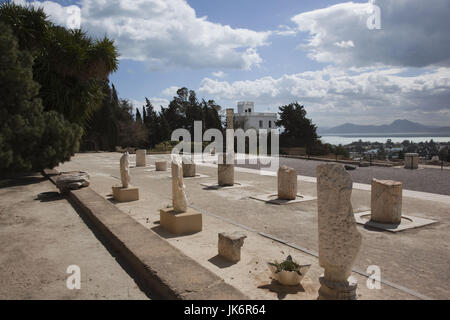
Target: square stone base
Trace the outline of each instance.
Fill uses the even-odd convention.
[[[194,233],[202,231],[202,214],[195,210],[191,208],[187,208],[187,212],[182,213],[178,213],[173,210],[173,208],[165,208],[160,210],[160,225],[167,231],[171,233],[179,235],[184,234]]]
[[[397,232],[410,229],[424,226],[438,222],[434,220],[404,215],[402,215],[400,224],[387,224],[375,222],[370,220],[371,211],[365,211],[363,212],[355,213],[355,219],[356,223],[361,224],[366,226],[384,230],[392,232]]]
[[[279,199],[277,195],[278,194],[262,194],[264,195],[259,195],[251,196],[250,198],[257,200],[263,201],[269,203],[280,205],[285,204],[289,204],[302,202],[316,200],[317,198],[315,197],[297,194],[296,199],[292,200],[287,200]]]
[[[139,189],[136,187],[132,187],[124,188],[121,186],[113,186],[112,189],[113,196],[114,200],[118,201],[119,202],[126,202],[139,200]]]

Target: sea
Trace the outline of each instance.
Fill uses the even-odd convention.
[[[424,142],[432,140],[435,142],[439,142],[450,143],[450,136],[430,136],[407,134],[374,135],[368,134],[341,134],[339,135],[321,135],[321,140],[323,143],[327,143],[335,145],[340,145],[338,144],[346,145],[351,143],[357,141],[361,140],[365,142],[373,142],[386,143],[387,140],[390,139],[395,143],[399,143],[405,141],[403,140],[408,140],[415,143]]]

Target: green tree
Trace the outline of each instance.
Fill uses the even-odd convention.
[[[33,72],[34,78],[40,85],[40,95],[45,111],[54,110],[64,115],[66,119],[77,124],[84,125],[96,110],[101,106],[104,96],[104,83],[110,73],[116,71],[118,66],[118,54],[113,42],[107,38],[95,40],[89,37],[81,30],[69,30],[63,27],[55,25],[49,21],[47,16],[42,9],[36,9],[31,6],[22,6],[7,2],[0,5],[0,19],[10,26],[19,41],[19,49],[29,51],[34,58]]]
[[[306,147],[308,153],[311,153],[315,145],[319,143],[318,136],[316,132],[317,128],[310,119],[306,118],[306,111],[304,107],[297,102],[279,107],[279,115],[280,119],[276,122],[277,126],[282,128],[282,132],[280,135],[280,146],[285,147]]]
[[[136,122],[133,115],[133,107],[130,101],[126,99],[120,99],[119,103],[119,107],[117,111],[118,135],[118,144],[123,147],[131,146],[132,147],[146,147],[148,140],[148,133],[146,127],[141,123]]]
[[[141,114],[138,107],[137,109],[136,107],[136,122],[140,124],[143,124],[143,120]]]
[[[145,98],[146,104],[143,109],[145,113],[145,124],[148,131],[148,143],[151,148],[155,147],[158,143],[162,141],[162,132],[160,131],[161,127],[161,120],[159,116],[148,98]]]
[[[64,161],[69,160],[71,155],[78,150],[79,142],[82,132],[80,127],[65,120],[63,116],[53,111],[44,112],[41,100],[38,96],[39,86],[33,79],[32,65],[34,60],[29,52],[19,50],[18,42],[8,25],[0,23],[0,98],[0,116],[2,120],[0,124],[0,175],[14,172],[36,170],[41,170],[45,168],[51,168]]]
[[[104,98],[100,108],[96,110],[85,126],[85,135],[83,136],[82,147],[83,150],[98,150],[113,151],[118,144],[118,121],[117,116],[119,108],[119,102],[114,85],[110,87],[108,82],[105,81],[103,91]]]

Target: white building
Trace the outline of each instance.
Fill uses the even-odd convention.
[[[257,130],[262,129],[277,129],[276,123],[277,119],[277,113],[265,112],[254,112],[254,102],[237,102],[237,111],[234,115],[235,120],[241,125],[243,125],[243,129],[246,130],[250,128],[253,128]]]

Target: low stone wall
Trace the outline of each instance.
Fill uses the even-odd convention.
[[[249,298],[216,275],[208,270],[154,233],[143,226],[93,190],[89,187],[69,192],[68,196],[70,201],[78,210],[81,216],[89,222],[93,231],[99,234],[103,242],[112,249],[125,263],[139,283],[151,293],[161,299],[184,300],[245,300]],[[57,170],[45,170],[44,172],[49,179],[54,182],[58,174]]]
[[[280,149],[280,153],[282,153],[286,155],[292,155],[301,156],[305,156],[306,154],[306,148],[297,147],[285,148],[287,147],[283,147],[281,148]]]

